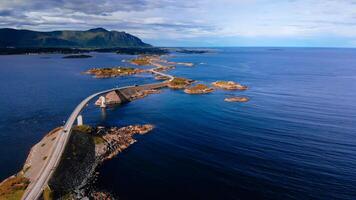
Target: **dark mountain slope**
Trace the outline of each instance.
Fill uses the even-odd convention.
[[[112,31],[108,31],[102,28],[91,29],[86,31],[63,31],[41,32],[26,30],[21,30],[5,28],[0,30],[0,48],[10,47],[21,48],[35,47],[38,48],[47,48],[51,47],[58,48],[104,48],[127,47],[150,47],[151,45],[142,42],[139,38],[127,33],[123,32]]]

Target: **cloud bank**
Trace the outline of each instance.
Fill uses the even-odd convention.
[[[172,0],[1,0],[0,5],[0,27],[7,27],[39,30],[44,31],[61,29],[74,30],[83,30],[98,27],[103,27],[107,29],[129,32],[157,45],[184,46],[188,45],[211,46],[239,45],[256,46],[355,46],[356,36],[356,1],[350,0],[288,0],[284,1],[274,0],[197,0],[193,1],[185,0],[176,1]]]

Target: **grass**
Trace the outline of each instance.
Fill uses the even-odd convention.
[[[94,142],[96,145],[104,143],[105,141],[102,137],[98,136],[94,136],[94,138],[93,136]]]
[[[93,128],[91,126],[87,125],[79,125],[81,126],[77,126],[73,127],[73,131],[84,133],[88,133],[89,134],[93,132]]]
[[[133,59],[132,58],[131,63],[138,65],[150,65],[149,58],[145,57],[141,57],[139,58]]]
[[[187,79],[183,78],[175,77],[170,83],[170,84],[175,85],[186,85],[187,83]]]
[[[213,91],[213,88],[209,88],[209,87],[203,84],[198,84],[196,85],[186,89],[185,92],[189,94],[204,94],[209,93]]]
[[[31,167],[32,166],[27,166],[23,169],[23,173],[26,173]]]
[[[53,191],[51,190],[49,186],[46,186],[44,190],[43,191],[43,199],[46,200],[52,200],[54,199],[53,195]]]
[[[2,183],[1,182],[0,189],[0,200],[20,200],[30,182],[28,179],[19,174],[19,175],[14,176],[9,178]]]
[[[198,84],[194,86],[188,89],[192,90],[204,90],[208,88],[206,85],[202,84]]]

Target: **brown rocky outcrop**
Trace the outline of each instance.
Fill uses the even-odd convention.
[[[114,127],[103,130],[104,134],[103,134],[99,136],[103,139],[103,143],[96,144],[96,152],[97,156],[101,158],[101,160],[105,160],[110,159],[127,148],[132,144],[136,142],[136,140],[132,137],[136,134],[138,134],[142,135],[147,133],[152,130],[153,130],[154,126],[149,124],[145,124],[147,125],[133,125],[125,127],[120,128]]]
[[[224,99],[224,101],[229,102],[245,102],[249,101],[249,98],[247,97],[240,97],[237,96],[233,97],[229,97]]]
[[[195,81],[193,80],[184,78],[176,77],[171,81],[169,82],[167,86],[170,88],[175,89],[184,89],[190,85]]]
[[[96,78],[111,78],[121,76],[133,75],[136,74],[146,72],[146,70],[133,68],[127,67],[113,67],[111,68],[93,68],[86,71],[85,74],[89,74],[92,75]]]
[[[233,81],[217,81],[212,83],[212,85],[215,87],[224,89],[229,90],[246,90],[247,88],[247,86],[242,85]]]
[[[205,94],[213,92],[214,90],[213,88],[209,88],[209,87],[203,84],[197,84],[197,85],[190,87],[184,90],[185,93],[190,94]]]

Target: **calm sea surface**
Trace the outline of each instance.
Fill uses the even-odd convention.
[[[99,169],[100,175],[94,187],[112,192],[123,200],[134,199],[271,199],[356,199],[356,49],[314,49],[292,48],[273,49],[263,48],[219,48],[215,53],[203,54],[175,54],[168,60],[195,63],[195,67],[179,66],[169,74],[195,79],[208,84],[217,80],[233,80],[249,86],[249,90],[243,92],[225,91],[220,90],[208,95],[187,95],[182,92],[165,89],[161,94],[153,95],[107,111],[105,115],[92,106],[84,112],[85,123],[114,126],[149,123],[156,125],[156,129],[149,134],[137,137],[138,142],[117,157],[107,162]],[[39,141],[49,130],[61,125],[78,103],[87,96],[95,92],[113,87],[154,82],[150,74],[99,80],[80,73],[92,67],[107,67],[130,64],[121,62],[133,56],[110,54],[94,54],[92,59],[62,59],[60,55],[30,55],[0,56],[0,180],[20,170],[32,145]],[[223,99],[232,95],[248,96],[251,100],[246,103],[226,103]]]

